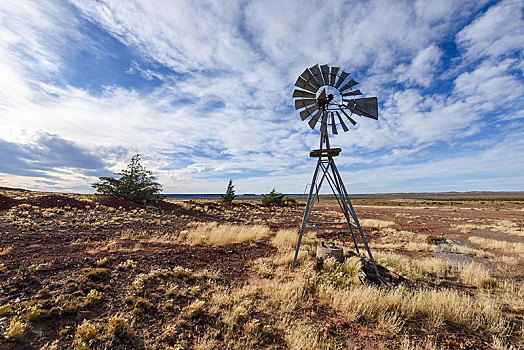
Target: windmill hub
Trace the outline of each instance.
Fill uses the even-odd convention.
[[[387,284],[381,277],[374,260],[342,179],[333,158],[339,154],[341,149],[329,147],[328,126],[332,134],[337,134],[337,126],[341,126],[344,132],[349,130],[346,124],[348,120],[353,126],[357,124],[354,115],[362,116],[378,120],[378,103],[376,97],[356,98],[362,94],[360,90],[353,89],[358,83],[338,67],[316,65],[306,69],[298,78],[295,84],[297,88],[292,92],[295,99],[295,109],[300,110],[299,115],[303,121],[308,120],[309,126],[313,129],[320,124],[320,149],[310,151],[310,156],[318,158],[299,234],[293,265],[295,267],[302,237],[305,230],[328,230],[349,231],[351,235],[357,254],[359,254],[359,248],[357,242],[358,235],[365,247],[376,274],[379,279]],[[345,217],[345,222],[328,222],[324,220],[315,221],[310,219],[313,207],[319,196],[321,186],[328,183]]]

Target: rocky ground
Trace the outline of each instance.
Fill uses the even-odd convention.
[[[524,276],[524,198],[437,198],[378,198],[355,200],[355,207],[378,263],[403,277],[405,281],[391,289],[361,284],[357,275],[361,262],[356,258],[349,258],[341,265],[331,260],[319,268],[314,261],[315,248],[321,241],[343,245],[350,257],[353,243],[347,233],[335,231],[309,233],[305,238],[298,268],[291,272],[290,265],[304,207],[303,203],[270,207],[254,200],[224,204],[206,200],[183,200],[159,201],[142,206],[116,199],[4,189],[0,193],[0,347],[8,349],[118,348],[125,349],[287,348],[417,349],[485,349],[523,346]],[[315,207],[313,218],[338,220],[342,218],[334,200],[322,200]],[[229,239],[215,244],[206,235],[233,233]]]

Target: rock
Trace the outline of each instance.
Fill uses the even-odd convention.
[[[334,258],[341,263],[344,261],[344,255],[343,248],[338,246],[322,243],[322,245],[317,246],[316,256],[317,262],[318,264],[322,264],[325,259],[329,257],[333,257]]]

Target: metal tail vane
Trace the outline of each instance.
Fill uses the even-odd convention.
[[[356,98],[362,95],[361,90],[353,89],[358,83],[338,67],[316,65],[306,69],[298,78],[295,84],[297,88],[292,92],[295,99],[295,108],[300,111],[300,116],[303,121],[308,120],[309,126],[313,129],[320,124],[320,149],[312,150],[309,156],[318,158],[311,185],[306,206],[301,225],[292,267],[295,268],[302,237],[305,230],[328,230],[349,231],[357,254],[361,254],[356,240],[359,235],[378,278],[385,283],[379,272],[341,176],[335,164],[334,157],[338,156],[342,149],[330,147],[328,132],[330,129],[332,134],[338,134],[337,125],[345,132],[349,130],[347,122],[356,125],[354,115],[366,117],[378,120],[378,102],[376,97]],[[310,221],[310,215],[321,188],[324,183],[329,185],[346,220],[342,222]]]

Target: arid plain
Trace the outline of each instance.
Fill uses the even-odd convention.
[[[523,347],[524,277],[524,193],[507,196],[454,195],[384,196],[354,199],[355,208],[378,264],[403,277],[402,283],[390,288],[361,283],[358,274],[361,262],[357,257],[348,257],[343,264],[328,260],[319,270],[314,260],[316,246],[321,242],[342,244],[350,254],[352,250],[350,237],[344,232],[310,232],[305,237],[296,270],[289,269],[305,204],[265,205],[256,200],[235,200],[231,205],[209,200],[168,199],[143,207],[117,199],[1,189],[0,197],[0,347],[8,349],[209,349],[213,348],[300,349],[500,349]],[[322,198],[315,208],[314,214],[324,218],[342,218],[334,200]]]

